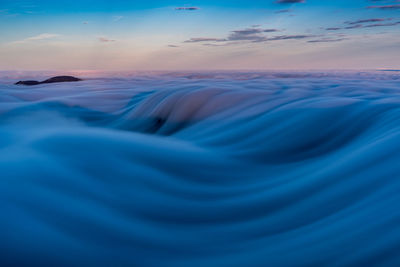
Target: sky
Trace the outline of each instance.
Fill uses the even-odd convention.
[[[0,70],[111,70],[115,71],[136,70],[290,70],[335,69],[400,69],[400,0],[265,0],[261,1],[233,0],[172,1],[92,0],[69,1],[63,0],[0,0]]]

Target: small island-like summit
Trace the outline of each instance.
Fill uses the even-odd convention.
[[[51,83],[69,82],[73,82],[82,81],[82,79],[71,76],[55,76],[57,77],[53,77],[41,82],[33,80],[20,81],[15,83],[15,85],[25,85],[29,86],[42,84]]]

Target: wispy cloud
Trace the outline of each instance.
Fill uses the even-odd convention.
[[[106,38],[108,37],[101,36],[103,37],[98,37],[98,40],[101,42],[107,42],[105,43],[110,42],[114,42],[117,40]]]
[[[232,31],[226,39],[228,41],[245,41],[260,42],[267,41],[268,37],[263,34],[265,33],[278,32],[278,30],[277,29],[273,29],[253,28],[247,28],[245,29]]]
[[[43,33],[38,35],[26,38],[25,39],[12,42],[14,44],[28,43],[29,42],[41,41],[53,39],[62,36],[58,34],[47,33]]]
[[[214,38],[206,37],[192,38],[188,40],[185,41],[185,43],[189,43],[210,42],[222,42],[239,41],[262,42],[267,41],[267,37],[263,34],[268,33],[277,32],[280,30],[274,29],[270,29],[258,28],[252,27],[254,28],[248,28],[237,30],[231,31],[229,35],[225,38]]]
[[[43,40],[50,39],[61,36],[58,34],[44,33],[39,35],[31,37],[30,37],[24,40],[30,41],[32,41]]]
[[[169,45],[166,47],[174,48],[178,48],[180,46],[174,45]]]
[[[340,27],[330,27],[325,29],[325,30],[332,31],[343,30],[354,29],[369,28],[380,27],[384,27],[395,26],[400,24],[400,21],[394,22],[384,22],[393,20],[393,18],[372,18],[370,19],[365,19],[353,21],[347,21],[343,23],[347,25],[348,26]],[[381,22],[379,23],[373,23],[375,22]]]
[[[314,35],[283,35],[279,36],[276,36],[272,38],[269,38],[268,41],[274,41],[283,40],[287,40],[304,39],[314,37],[316,36]]]
[[[224,47],[229,45],[233,43],[225,43],[221,44],[211,43],[204,43],[203,46],[216,47]]]
[[[400,9],[400,4],[396,4],[392,5],[379,5],[369,6],[366,8],[370,9],[374,9],[387,10],[395,10]]]
[[[113,21],[116,22],[124,18],[124,16],[113,16]]]
[[[193,11],[198,10],[201,8],[197,7],[176,7],[175,10],[182,10]]]
[[[365,19],[353,21],[346,21],[345,24],[351,24],[349,25],[359,24],[375,22],[384,22],[382,21],[392,20],[392,18],[372,18],[370,19]]]
[[[392,26],[400,25],[400,21],[396,22],[390,23],[381,23],[366,25],[362,26],[365,28],[379,27],[383,27]]]
[[[206,37],[192,38],[188,40],[184,41],[184,43],[205,43],[202,45],[213,46],[222,46],[227,45],[238,44],[247,42],[254,43],[259,43],[272,41],[289,40],[296,40],[316,37],[318,36],[305,34],[301,35],[279,35],[270,37],[265,34],[268,33],[275,33],[281,31],[277,29],[259,28],[248,28],[237,30],[231,31],[227,37],[223,38]],[[218,45],[215,43],[221,43]]]
[[[184,43],[191,43],[208,42],[212,42],[225,41],[225,39],[212,38],[208,37],[199,37],[195,38],[191,38],[188,40],[184,41]]]
[[[276,29],[271,29],[253,28],[245,28],[247,29],[237,30],[232,31],[232,33],[237,34],[248,35],[261,33],[278,32],[278,30]]]
[[[0,9],[0,15],[4,16],[8,16],[8,17],[12,16],[12,17],[20,15],[19,13],[12,12],[11,10],[7,9]]]
[[[307,1],[303,0],[277,0],[276,3],[283,4],[289,4],[300,3],[304,3]]]
[[[292,11],[291,9],[281,9],[283,10],[279,10],[274,13],[280,14],[278,13],[288,13]]]
[[[344,29],[341,27],[329,27],[325,29],[329,31],[335,31]]]
[[[325,43],[334,42],[338,42],[346,40],[348,40],[348,38],[335,38],[337,39],[327,37],[325,38],[318,39],[314,40],[310,40],[306,42],[311,43]]]

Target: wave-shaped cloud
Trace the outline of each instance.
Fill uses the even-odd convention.
[[[12,80],[35,75],[31,73],[5,73],[0,80],[0,204],[3,214],[0,221],[1,245],[1,263],[14,266],[36,265],[191,266],[294,266],[373,266],[397,265],[400,261],[399,247],[400,133],[400,72],[248,72],[184,72],[131,74],[101,77],[92,76],[77,84],[44,84],[28,89],[12,86]]]

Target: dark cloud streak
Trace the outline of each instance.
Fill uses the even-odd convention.
[[[266,40],[271,41],[288,40],[304,39],[308,38],[315,37],[315,35],[282,35],[280,36],[276,36],[272,38],[269,38]]]
[[[369,19],[366,19],[354,21],[348,21],[344,23],[352,25],[356,24],[359,24],[375,22],[381,22],[389,20],[392,20],[392,18],[373,18]]]
[[[208,42],[216,42],[225,41],[225,39],[212,38],[206,37],[200,37],[196,38],[192,38],[188,40],[184,41],[184,43],[191,43]]]
[[[276,3],[281,4],[291,4],[300,3],[304,3],[307,1],[303,0],[277,0]]]
[[[308,43],[325,43],[334,42],[338,42],[346,40],[348,40],[348,38],[339,38],[335,39],[327,38],[323,38],[321,39],[313,40],[309,40]]]
[[[189,11],[195,11],[201,9],[198,7],[176,7],[175,10],[181,10],[186,11],[184,10]]]
[[[367,9],[373,9],[390,10],[395,10],[400,9],[400,4],[396,4],[392,5],[386,5],[372,6],[368,6]]]
[[[289,9],[281,9],[283,10],[279,10],[274,13],[278,13],[276,14],[284,13],[289,13],[293,10]]]
[[[329,31],[333,31],[351,29],[360,29],[365,28],[382,27],[395,26],[400,24],[400,21],[396,22],[389,22],[383,23],[383,22],[387,21],[391,21],[394,19],[392,18],[373,18],[369,19],[365,19],[353,21],[347,21],[343,23],[350,26],[340,27],[333,27],[325,28],[325,30]],[[382,22],[378,23],[370,24],[374,22]]]

